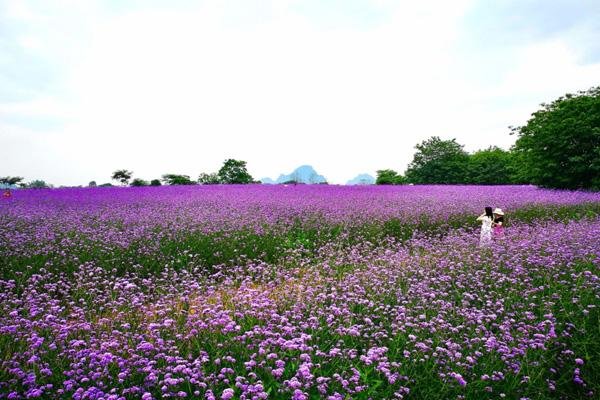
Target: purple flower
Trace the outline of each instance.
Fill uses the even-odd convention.
[[[234,396],[234,390],[230,388],[228,388],[224,390],[221,395],[221,400],[229,400],[233,398]]]

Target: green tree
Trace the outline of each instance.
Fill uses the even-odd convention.
[[[162,176],[162,178],[163,182],[168,185],[193,185],[194,183],[190,178],[188,175],[170,174],[166,174]]]
[[[97,185],[96,181],[91,181],[88,183],[88,187],[97,187]]]
[[[227,159],[223,164],[217,174],[220,182],[226,184],[246,184],[253,183],[254,180],[247,170],[245,161],[238,160],[232,159]]]
[[[376,171],[377,175],[376,180],[376,185],[394,185],[401,184],[405,183],[405,178],[401,175],[400,175],[395,171],[391,169],[380,170]]]
[[[519,136],[512,150],[520,162],[521,173],[533,183],[540,186],[567,189],[591,189],[600,190],[600,86],[573,94],[567,94],[548,104],[543,104],[541,109],[532,114],[532,118],[524,126],[512,128],[512,132]]]
[[[7,186],[11,186],[16,185],[22,182],[24,178],[22,177],[15,176],[13,177],[10,176],[0,177],[0,184],[6,185]]]
[[[41,180],[34,180],[30,182],[29,182],[24,185],[22,185],[26,188],[38,189],[49,188],[50,186],[45,181]]]
[[[129,171],[125,169],[121,169],[123,170],[118,170],[114,171],[111,177],[114,180],[118,181],[123,185],[127,185],[128,181],[130,180],[133,173],[132,171]]]
[[[416,145],[415,147],[417,151],[408,167],[405,175],[408,182],[414,183],[435,184],[448,184],[465,183],[467,180],[468,164],[469,155],[463,150],[463,146],[456,142],[456,139],[447,140],[443,140],[436,136],[434,136]]]
[[[221,183],[219,177],[217,173],[201,173],[198,178],[198,183],[203,184],[217,184]]]
[[[511,153],[494,146],[492,146],[487,149],[477,151],[469,156],[468,163],[468,183],[475,184],[505,184],[513,182],[511,166],[512,158]]]
[[[146,181],[140,178],[136,178],[132,180],[131,185],[131,186],[135,187],[148,186],[149,183]]]
[[[152,179],[150,183],[150,186],[161,186],[161,183],[159,179]]]

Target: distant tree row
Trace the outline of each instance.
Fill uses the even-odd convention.
[[[217,173],[201,173],[196,181],[192,180],[189,175],[177,174],[170,173],[162,175],[161,179],[154,179],[149,182],[140,178],[135,178],[131,180],[134,172],[124,169],[113,171],[112,179],[124,185],[137,186],[160,186],[161,184],[170,185],[218,184],[242,184],[257,183],[248,172],[245,161],[230,159],[226,159]],[[95,186],[95,182],[90,182],[90,186]]]
[[[376,184],[525,184],[529,183],[544,187],[567,189],[585,189],[600,190],[600,86],[573,95],[569,93],[549,104],[542,104],[542,109],[532,114],[532,118],[522,127],[511,128],[512,134],[519,136],[509,152],[494,146],[468,154],[455,139],[445,140],[434,136],[416,145],[416,151],[403,176],[390,168],[377,171]]]
[[[6,176],[4,177],[0,177],[0,185],[8,187],[12,187],[17,186],[23,188],[32,188],[36,189],[49,188],[53,186],[48,184],[42,180],[33,180],[29,182],[23,182],[24,178],[16,176],[12,177],[13,176]]]

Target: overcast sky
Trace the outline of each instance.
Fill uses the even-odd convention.
[[[415,144],[432,135],[457,139],[468,152],[494,144],[507,149],[514,141],[507,126],[523,124],[542,102],[549,102],[561,95],[600,84],[600,0],[422,1],[365,0],[179,1],[122,0],[104,1],[78,0],[0,1],[0,175],[18,175],[59,185],[86,185],[88,181],[108,182],[112,171],[121,167],[133,170],[136,177],[151,179],[166,173],[198,174],[217,170],[225,158],[245,159],[254,178],[275,177],[302,164],[311,164],[332,183],[342,183],[360,173],[375,174],[376,169],[391,168],[403,172],[413,155]]]

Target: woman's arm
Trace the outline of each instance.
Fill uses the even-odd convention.
[[[486,216],[486,214],[484,213],[478,217],[477,220],[478,221],[483,221]]]

